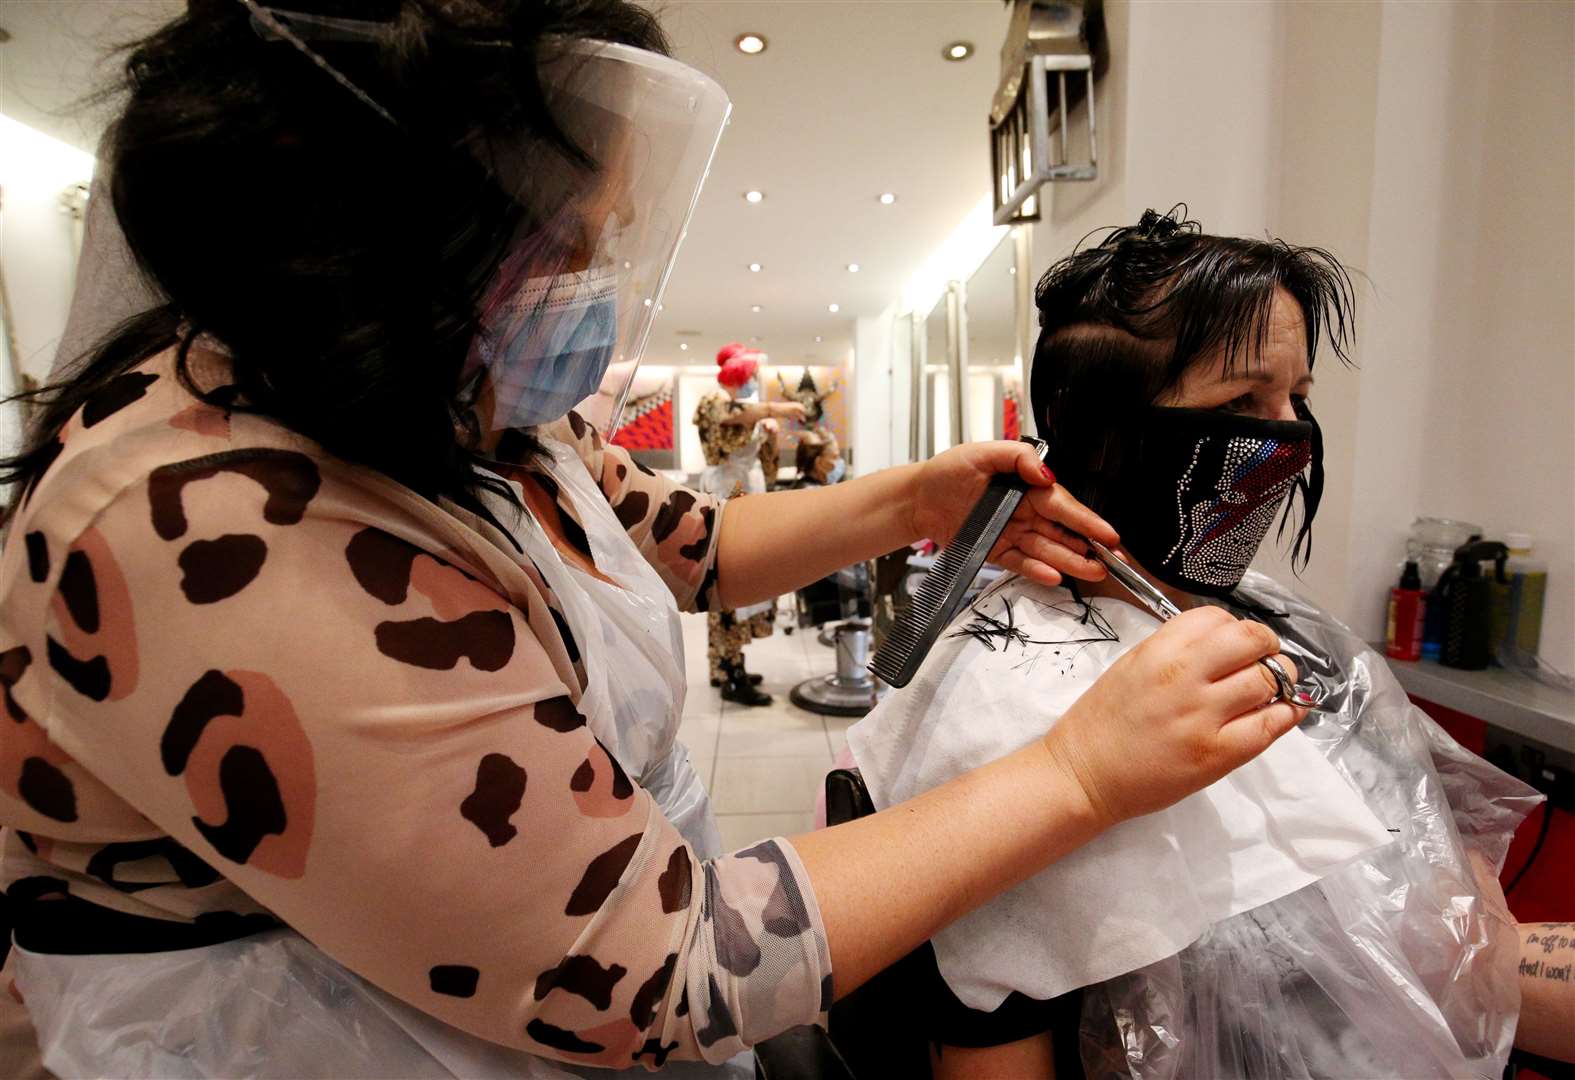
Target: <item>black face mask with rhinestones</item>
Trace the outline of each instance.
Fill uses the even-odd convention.
[[[1154,407],[1145,416],[1137,467],[1126,471],[1107,514],[1126,547],[1152,575],[1167,583],[1193,593],[1215,596],[1228,595],[1239,583],[1275,517],[1304,472],[1317,455],[1316,425],[1303,405],[1298,407],[1298,421],[1273,421],[1203,410]]]

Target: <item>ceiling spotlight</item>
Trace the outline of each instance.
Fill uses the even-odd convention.
[[[755,313],[759,313],[762,309],[761,305],[757,304],[751,306],[751,311]]]
[[[1014,265],[1008,268],[1009,275],[1015,276],[1017,272],[1017,269]]]
[[[763,35],[752,33],[743,33],[735,39],[735,46],[738,51],[747,55],[756,55],[764,51],[767,46],[767,42]]]
[[[750,263],[748,268],[751,272],[758,273],[762,271],[762,265],[758,263]]]
[[[822,342],[823,338],[818,334],[814,339],[816,343]]]
[[[832,313],[836,313],[840,311],[839,305],[835,303],[828,304],[828,311]]]
[[[955,62],[965,60],[973,54],[974,46],[968,41],[957,41],[947,45],[943,50],[943,56],[946,60]]]
[[[896,201],[897,197],[894,193],[889,192],[885,192],[878,197],[878,201],[883,205],[891,205]]]
[[[653,303],[652,299],[647,298],[643,300],[644,307],[651,307]]]
[[[688,343],[680,343],[679,347],[681,351],[687,351],[689,347]]]
[[[753,204],[758,204],[763,200],[764,196],[763,192],[756,190],[751,190],[744,193],[744,198],[746,202]]]
[[[860,265],[856,263],[849,263],[846,268],[849,273],[858,273],[860,270]]]

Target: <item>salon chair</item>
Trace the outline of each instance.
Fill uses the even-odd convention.
[[[872,630],[871,573],[867,564],[854,564],[801,589],[795,595],[798,627],[822,627],[836,653],[836,668],[831,674],[809,678],[793,688],[789,698],[800,708],[823,715],[864,716],[874,705],[883,689],[867,670]]]
[[[940,983],[932,949],[927,942],[836,1002],[829,1011],[829,1039],[857,1080],[898,1077],[908,1080],[928,1080],[932,1076],[930,1050],[933,1033],[944,1028],[956,1029],[958,1015],[966,1015],[966,1009]],[[1055,1044],[1055,1075],[1058,1080],[1082,1080],[1085,1076],[1079,1055],[1080,995],[1076,992],[1051,1003],[1048,1026]],[[877,812],[858,769],[833,769],[825,781],[827,826],[833,826]],[[1007,1000],[1002,1009],[1028,1007],[1043,1016],[1044,1004]]]

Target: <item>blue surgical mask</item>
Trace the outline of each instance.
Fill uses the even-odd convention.
[[[491,377],[495,428],[525,428],[557,420],[597,391],[611,361],[618,338],[616,274],[591,272],[528,280],[512,298],[485,318],[475,348]]]
[[[825,482],[827,484],[835,484],[842,480],[846,472],[846,460],[839,457],[828,473]]]
[[[750,380],[738,388],[737,397],[741,399],[754,397],[758,392],[759,386],[757,378],[751,378]]]

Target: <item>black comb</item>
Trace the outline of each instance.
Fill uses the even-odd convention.
[[[972,582],[1028,489],[1028,484],[1014,474],[1002,473],[995,475],[958,532],[919,587],[904,617],[892,626],[868,668],[890,686],[903,687],[909,683],[939,636],[958,613]],[[1033,446],[1042,462],[1048,444],[1029,436],[1021,440]]]

